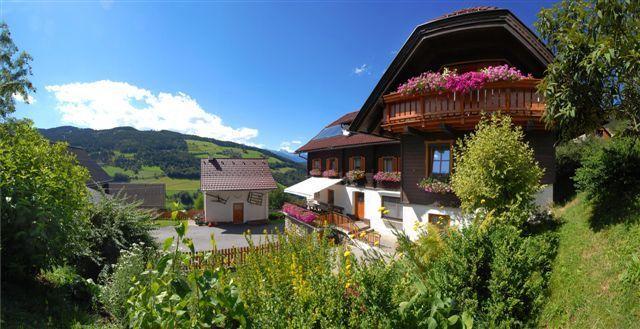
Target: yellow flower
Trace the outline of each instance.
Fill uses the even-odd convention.
[[[386,210],[384,206],[382,206],[378,208],[379,213],[380,212],[384,212]]]
[[[344,257],[347,257],[351,255],[351,252],[348,250],[347,249],[344,253]]]
[[[481,199],[480,202],[482,204],[486,203],[485,202],[485,199]]]
[[[345,284],[345,288],[348,289],[351,285],[352,284],[348,282]]]
[[[344,267],[348,270],[351,268],[351,264],[348,264]]]
[[[374,244],[376,246],[380,245],[379,244],[379,241],[375,241]]]
[[[364,231],[360,233],[360,237],[364,238],[366,235],[366,231],[365,233]]]
[[[389,213],[389,210],[385,209],[382,213],[386,215],[387,214]]]

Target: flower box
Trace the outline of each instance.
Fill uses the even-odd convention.
[[[449,194],[453,193],[451,186],[448,182],[443,179],[434,178],[433,176],[428,178],[424,178],[417,184],[419,188],[423,190],[428,193]]]
[[[330,169],[329,170],[325,170],[322,174],[323,177],[332,178],[338,177],[338,173],[334,170]]]
[[[366,181],[365,172],[361,170],[355,169],[357,170],[352,170],[347,172],[345,176],[346,180],[352,185],[360,186],[364,186]]]
[[[309,171],[309,175],[315,177],[317,177],[322,176],[322,172],[318,169],[313,169]]]

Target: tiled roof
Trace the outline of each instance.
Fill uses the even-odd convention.
[[[77,159],[79,164],[84,167],[89,171],[90,177],[86,184],[89,185],[100,184],[111,181],[113,179],[92,159],[91,159],[87,152],[82,148],[69,146],[68,150],[75,155]]]
[[[350,124],[356,116],[358,112],[359,111],[355,111],[346,114],[341,117],[325,127],[329,127],[340,124]]]
[[[499,7],[491,6],[479,6],[475,7],[465,8],[448,13],[436,18],[432,21],[443,19],[450,17],[455,16],[471,13],[484,11],[495,10],[499,9]]]
[[[161,183],[155,184],[131,183],[109,183],[108,188],[108,193],[111,195],[119,194],[130,202],[141,202],[140,207],[144,208],[159,209],[165,209],[165,184]]]
[[[357,146],[369,144],[392,143],[399,142],[395,140],[372,135],[355,133],[348,136],[341,135],[317,140],[312,140],[307,143],[296,150],[296,153],[302,153],[316,150]]]
[[[369,144],[392,143],[397,142],[396,140],[372,135],[355,133],[351,133],[348,135],[341,135],[320,139],[313,139],[308,142],[296,150],[295,153],[302,153],[316,150],[357,146]],[[357,115],[358,111],[345,114],[324,128],[326,128],[343,124],[350,124]]]
[[[258,158],[251,159],[243,158],[228,158],[223,159],[201,159],[201,189],[204,191],[220,191],[243,190],[268,190],[277,188],[277,185],[272,175],[266,159]]]

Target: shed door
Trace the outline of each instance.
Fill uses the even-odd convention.
[[[234,203],[233,206],[233,223],[236,224],[242,224],[244,221],[244,216],[243,218],[244,212],[244,203]]]

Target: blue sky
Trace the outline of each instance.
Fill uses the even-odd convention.
[[[30,118],[41,128],[70,125],[100,129],[129,124],[140,129],[168,129],[276,149],[287,147],[294,149],[312,137],[325,125],[345,113],[359,109],[384,71],[415,26],[445,13],[476,5],[492,5],[510,9],[531,27],[540,8],[552,6],[553,2],[537,1],[423,1],[385,1],[381,2],[333,1],[290,2],[286,1],[89,1],[2,1],[1,16],[9,25],[16,45],[33,56],[33,81],[37,89],[32,105],[19,104],[16,116]]]

